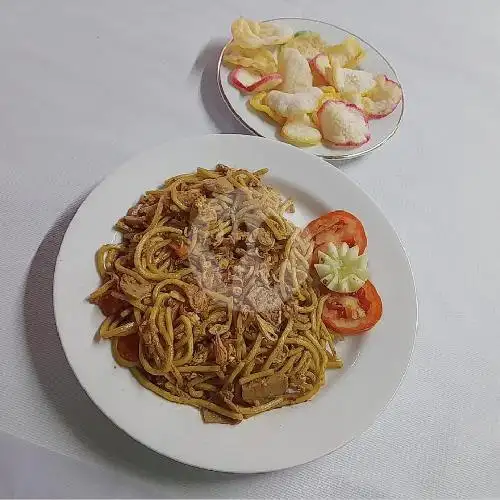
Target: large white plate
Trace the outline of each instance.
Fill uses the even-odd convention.
[[[105,179],[84,201],[67,230],[57,261],[54,283],[54,302],[57,325],[66,356],[81,384],[99,408],[123,430],[150,448],[182,462],[209,469],[238,472],[270,471],[304,463],[335,450],[367,428],[392,397],[405,371],[413,346],[417,315],[414,283],[406,255],[394,230],[374,202],[344,174],[318,158],[286,144],[250,136],[213,135],[168,143],[131,160]],[[367,232],[371,274],[384,303],[384,313],[381,321],[369,334],[348,339],[340,348],[346,368],[328,375],[327,384],[312,401],[295,407],[272,411],[234,426],[203,424],[198,411],[190,407],[170,403],[141,387],[126,369],[116,368],[111,355],[109,342],[96,343],[92,340],[102,318],[98,308],[89,304],[85,297],[100,283],[94,264],[95,251],[103,243],[119,239],[112,226],[146,190],[154,188],[170,176],[195,170],[199,165],[210,169],[220,162],[244,169],[270,168],[269,182],[297,201],[297,211],[293,219],[300,225],[332,209],[345,209],[354,213],[362,220]]]
[[[282,18],[270,20],[279,24],[285,24],[291,26],[295,32],[300,31],[313,31],[319,33],[325,41],[331,44],[339,43],[348,36],[355,36],[360,42],[366,51],[366,56],[361,65],[361,69],[377,74],[384,74],[394,81],[399,82],[395,70],[384,56],[368,42],[344,29],[321,21],[299,18]],[[222,64],[223,50],[219,59],[217,76],[219,89],[223,99],[234,115],[246,128],[257,135],[282,141],[279,131],[279,127],[264,119],[261,114],[253,111],[248,107],[249,97],[241,93],[229,83],[228,77],[231,70]],[[313,147],[301,148],[329,160],[337,160],[354,158],[365,154],[379,147],[392,137],[399,125],[403,114],[404,102],[404,97],[397,108],[388,116],[378,120],[370,120],[369,125],[371,132],[371,139],[361,147],[352,149],[342,149],[330,147],[325,143]]]

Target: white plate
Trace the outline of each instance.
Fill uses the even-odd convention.
[[[99,408],[117,425],[137,440],[160,453],[185,463],[214,470],[238,472],[254,472],[275,470],[302,464],[335,450],[366,429],[392,397],[404,374],[413,346],[417,315],[414,283],[407,258],[395,231],[372,200],[344,174],[322,160],[289,145],[256,137],[232,135],[212,135],[168,143],[129,161],[98,185],[80,207],[66,232],[57,261],[54,282],[54,305],[59,334],[68,360],[81,384]],[[369,334],[348,339],[339,350],[345,361],[345,369],[328,375],[327,384],[311,402],[266,413],[234,426],[203,424],[199,412],[193,408],[168,402],[141,387],[126,369],[114,367],[109,342],[94,343],[93,337],[102,319],[98,308],[88,303],[85,297],[100,284],[94,263],[95,250],[104,243],[119,239],[112,226],[145,191],[154,188],[171,176],[203,167],[212,168],[219,162],[245,169],[270,168],[269,182],[297,201],[297,212],[293,219],[300,225],[332,209],[346,209],[361,218],[367,232],[372,278],[383,300],[384,313],[381,321]]]
[[[359,37],[339,27],[321,21],[299,18],[281,18],[270,20],[276,23],[290,25],[294,31],[313,31],[319,33],[326,42],[332,44],[339,43],[348,36],[355,36],[367,52],[361,64],[361,69],[377,74],[384,74],[394,81],[399,82],[396,72],[386,58],[370,44]],[[222,64],[223,50],[219,59],[217,75],[219,90],[224,100],[236,118],[248,129],[257,135],[282,141],[279,131],[279,127],[262,118],[261,114],[250,110],[247,103],[249,97],[241,93],[229,83],[228,77],[231,70]],[[371,139],[360,148],[346,149],[333,148],[324,143],[317,146],[302,148],[308,152],[315,154],[329,160],[337,160],[354,158],[365,154],[379,147],[392,137],[399,125],[403,114],[404,106],[404,96],[396,109],[388,116],[378,120],[370,120]]]

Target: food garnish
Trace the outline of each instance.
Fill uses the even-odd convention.
[[[318,263],[317,255],[319,251],[326,251],[329,243],[331,242],[337,245],[343,242],[347,243],[349,247],[358,246],[360,255],[364,253],[367,246],[367,237],[363,225],[360,220],[351,213],[343,210],[337,210],[328,213],[314,220],[308,224],[304,231],[304,236],[314,243],[314,250],[312,260],[313,263]]]
[[[322,284],[332,291],[344,293],[355,292],[364,285],[369,276],[367,269],[368,259],[366,254],[359,255],[359,246],[350,247],[344,242],[338,245],[330,242],[327,247],[326,253],[319,251],[318,256],[319,263],[314,265]]]
[[[343,335],[357,335],[365,332],[371,329],[381,318],[383,309],[381,299],[375,287],[370,281],[366,281],[366,283],[356,292],[350,294],[342,293],[330,292],[327,297],[323,311],[322,318],[325,323],[335,331]]]

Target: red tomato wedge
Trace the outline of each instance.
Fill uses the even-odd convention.
[[[360,254],[364,253],[367,245],[367,237],[363,226],[360,220],[352,214],[346,211],[340,210],[327,213],[308,224],[304,231],[305,236],[313,239],[315,246],[315,250],[313,260],[315,263],[318,250],[325,251],[329,242],[339,244],[343,242],[347,243],[351,247],[358,245]]]
[[[322,317],[324,323],[335,332],[345,335],[356,335],[364,332],[372,328],[380,319],[382,315],[382,301],[374,285],[368,280],[357,292],[342,294],[344,293],[329,292],[324,307]]]
[[[116,346],[118,353],[121,357],[127,361],[132,362],[137,362],[139,359],[139,336],[136,334],[130,334],[130,335],[119,337]]]

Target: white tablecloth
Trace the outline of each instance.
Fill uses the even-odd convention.
[[[201,1],[135,1],[3,0],[0,4],[0,243],[1,294],[0,321],[0,496],[209,497],[417,497],[500,497],[500,309],[499,152],[500,80],[500,3],[496,0],[423,2],[303,0]],[[374,197],[395,226],[411,258],[419,296],[420,322],[412,363],[396,397],[371,428],[343,449],[305,466],[270,474],[245,476],[212,473],[189,468],[159,456],[133,441],[104,417],[80,388],[62,353],[54,323],[51,295],[53,267],[62,235],[79,202],[101,178],[131,156],[173,137],[217,132],[245,133],[220,100],[215,81],[215,61],[232,19],[242,14],[254,18],[293,16],[317,18],[343,26],[370,41],[392,61],[405,88],[407,106],[401,129],[384,147],[362,159],[344,165],[345,172]]]

